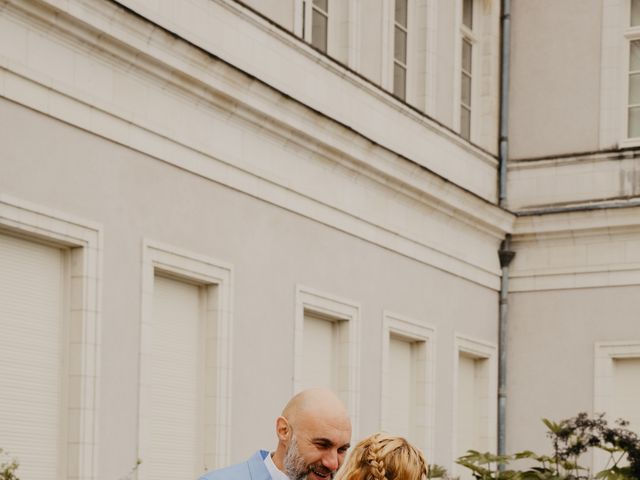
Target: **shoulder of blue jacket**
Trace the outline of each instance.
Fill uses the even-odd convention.
[[[247,480],[251,478],[250,466],[250,462],[258,460],[258,455],[260,459],[265,458],[260,450],[248,460],[223,468],[211,471],[202,476],[199,480]]]

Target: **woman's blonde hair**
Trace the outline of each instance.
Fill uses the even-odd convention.
[[[422,452],[412,445],[404,438],[383,433],[376,433],[360,441],[353,449],[346,463],[338,473],[337,480],[424,480],[427,475],[427,464]]]

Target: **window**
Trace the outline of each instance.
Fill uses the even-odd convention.
[[[327,54],[328,40],[329,8],[329,0],[303,0],[302,7],[303,11],[302,34],[302,38],[309,43],[315,48]]]
[[[640,415],[637,406],[640,401],[640,339],[636,340],[614,342],[596,342],[594,352],[594,412],[606,412],[609,423],[620,417],[630,421],[630,429],[637,431],[640,426]],[[593,470],[601,470],[607,462],[607,455],[603,452],[595,451],[593,459]]]
[[[435,389],[434,384],[434,371],[435,328],[390,312],[384,312],[382,339],[382,388],[380,429],[386,431],[393,432],[403,436],[423,450],[430,452],[433,446]]]
[[[301,381],[303,389],[313,387],[325,387],[337,391],[340,386],[338,378],[338,369],[344,353],[340,347],[340,338],[344,331],[343,325],[340,325],[341,321],[330,317],[323,317],[308,310],[304,316],[304,346],[303,365]]]
[[[481,451],[494,451],[496,447],[496,438],[495,433],[497,420],[496,416],[497,404],[495,393],[497,386],[496,347],[482,341],[456,336],[454,383],[455,392],[454,399],[455,404],[454,413],[454,446],[453,451],[454,457],[458,457],[466,453],[470,449]],[[463,480],[472,478],[468,470],[455,466],[455,473]]]
[[[634,358],[618,358],[613,360],[614,384],[613,392],[614,396],[614,401],[610,420],[622,418],[630,422],[629,429],[636,431],[640,431],[640,410],[637,405],[640,405],[640,357]]]
[[[630,27],[628,31],[629,45],[628,91],[627,114],[627,135],[629,138],[640,137],[640,37],[640,0],[631,0]]]
[[[390,388],[394,393],[390,398],[388,404],[388,430],[396,432],[401,435],[411,439],[416,436],[413,431],[414,421],[417,412],[415,399],[417,378],[417,359],[422,342],[417,342],[409,338],[393,334],[389,337],[389,368]]]
[[[62,217],[39,206],[3,197],[0,201],[0,330],[4,344],[0,350],[0,427],[2,448],[21,461],[19,472],[23,478],[88,480],[95,477],[97,426],[97,386],[99,382],[99,340],[102,233],[100,227],[76,218]]]
[[[461,351],[458,358],[457,401],[457,434],[458,456],[463,455],[470,449],[486,451],[487,447],[481,436],[481,420],[482,414],[481,407],[486,401],[486,380],[487,359]]]
[[[60,412],[67,408],[61,386],[64,381],[63,365],[66,353],[64,334],[68,317],[65,313],[65,292],[68,287],[65,272],[68,259],[66,250],[25,240],[0,233],[0,328],[4,344],[0,351],[0,376],[3,386],[0,396],[0,425],[3,447],[21,460],[20,473],[30,477],[45,480],[65,477],[62,459],[67,452],[60,450],[59,441],[62,434]]]
[[[202,339],[206,337],[206,328],[203,324],[206,301],[204,293],[206,288],[156,272],[154,280],[154,296],[151,329],[151,363],[149,415],[149,448],[146,457],[148,465],[142,478],[164,479],[175,478],[186,471],[194,479],[202,472],[202,454],[203,432],[202,398],[204,366]]]
[[[473,0],[462,0],[461,49],[461,65],[460,110],[460,133],[463,138],[469,140],[471,135],[471,117],[472,95],[472,76],[473,54],[474,41],[473,36],[473,17],[474,15]]]
[[[309,387],[320,386],[329,387],[336,391],[345,404],[352,420],[353,437],[357,437],[359,394],[359,326],[360,308],[358,304],[304,287],[298,286],[296,293],[296,314],[294,332],[294,393]]]
[[[407,33],[408,7],[407,0],[395,0],[394,25],[394,58],[393,81],[393,94],[404,101],[406,98],[407,62]]]
[[[138,479],[169,479],[187,475],[196,478],[204,471],[221,467],[229,463],[231,389],[231,267],[212,259],[156,243],[145,241],[143,248],[143,259],[139,415],[139,430],[138,457],[147,460],[142,463],[138,472]]]

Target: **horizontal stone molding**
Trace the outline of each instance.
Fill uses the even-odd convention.
[[[516,253],[510,272],[510,288],[512,292],[635,285],[640,284],[640,207],[601,210],[581,211],[517,218],[512,245]]]
[[[640,199],[640,157],[635,150],[614,150],[608,151],[553,158],[515,162],[510,163],[508,170],[508,208],[519,213],[553,207],[582,206],[592,204],[603,204],[633,198]]]

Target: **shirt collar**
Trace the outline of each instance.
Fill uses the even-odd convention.
[[[272,479],[273,480],[289,480],[288,476],[276,467],[272,459],[273,453],[269,453],[264,460],[265,465]]]

